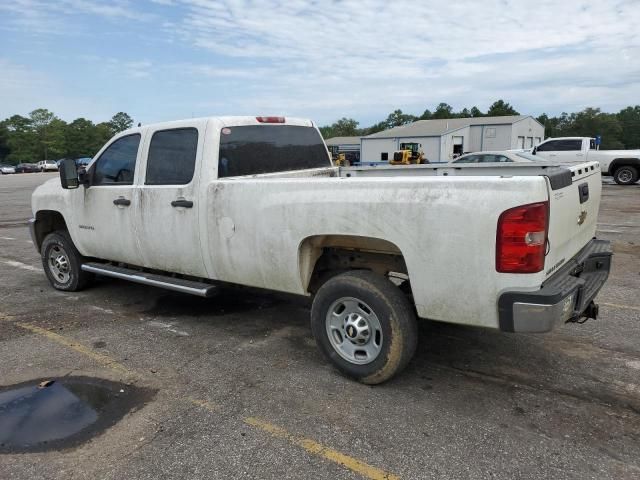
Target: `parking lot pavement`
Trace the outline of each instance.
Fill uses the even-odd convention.
[[[147,403],[86,443],[60,451],[0,455],[1,477],[13,479],[226,478],[375,478],[550,478],[603,479],[640,478],[640,186],[621,187],[605,181],[598,236],[612,240],[615,254],[610,279],[599,296],[601,319],[580,325],[565,325],[548,335],[519,335],[422,321],[418,354],[402,376],[375,388],[344,379],[323,360],[316,349],[308,327],[309,303],[307,299],[224,287],[215,298],[202,299],[105,278],[84,292],[64,293],[50,289],[26,229],[30,193],[36,185],[55,174],[0,176],[0,386],[67,376],[97,377],[147,388],[153,394]]]

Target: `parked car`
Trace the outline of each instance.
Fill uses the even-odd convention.
[[[44,160],[39,162],[38,161],[37,167],[40,172],[51,171],[58,171],[58,165],[56,161],[50,160]]]
[[[464,154],[450,162],[454,164],[461,163],[500,163],[523,162],[532,162],[541,161],[542,159],[527,152],[495,151],[486,151],[484,152],[477,152]]]
[[[14,166],[6,164],[0,164],[0,170],[1,174],[5,175],[6,174],[12,174],[16,173],[15,168]]]
[[[84,167],[88,166],[92,159],[91,157],[81,157],[83,158],[79,158],[75,159],[75,162],[78,167]]]
[[[585,137],[563,137],[561,138],[550,138],[531,149],[531,153],[539,157],[554,161],[567,162],[576,162],[595,161],[599,162],[602,174],[612,176],[615,182],[621,185],[632,185],[640,180],[640,150],[598,150],[595,138]]]
[[[513,332],[539,333],[548,331],[558,324],[597,317],[598,309],[593,299],[607,279],[611,261],[610,242],[595,239],[602,184],[597,161],[548,169],[550,162],[522,166],[485,164],[452,166],[424,165],[373,167],[334,167],[318,129],[311,120],[280,117],[214,117],[147,125],[118,133],[100,151],[88,170],[80,174],[73,160],[63,161],[59,177],[40,185],[32,195],[31,235],[52,288],[64,291],[81,290],[97,274],[205,297],[214,295],[219,284],[230,283],[314,297],[311,312],[311,330],[321,352],[340,372],[371,385],[390,379],[407,365],[416,350],[418,338],[417,317]]]
[[[32,163],[19,163],[15,168],[16,173],[29,173],[38,172],[39,170],[37,165]]]

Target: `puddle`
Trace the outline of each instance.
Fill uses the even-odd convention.
[[[152,390],[90,377],[66,377],[61,379],[37,380],[17,385],[0,388],[0,453],[11,453],[58,450],[76,446],[92,438],[119,421],[129,412],[137,409],[152,399],[156,392]]]

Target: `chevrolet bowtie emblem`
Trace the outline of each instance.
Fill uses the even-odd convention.
[[[582,225],[586,219],[587,215],[587,211],[585,210],[583,210],[578,217],[578,225]]]

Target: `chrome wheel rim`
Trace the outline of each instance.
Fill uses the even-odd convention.
[[[381,352],[383,341],[382,327],[376,314],[371,307],[361,300],[353,297],[343,297],[333,302],[327,311],[326,320],[326,331],[330,342],[335,351],[344,359],[353,364],[362,365],[373,362]]]
[[[50,272],[56,280],[63,284],[68,282],[70,278],[70,266],[68,254],[66,252],[60,245],[55,245],[49,250],[48,261],[48,266]]]
[[[621,169],[618,173],[618,179],[623,182],[630,182],[632,178],[632,174],[631,170],[627,169]]]

